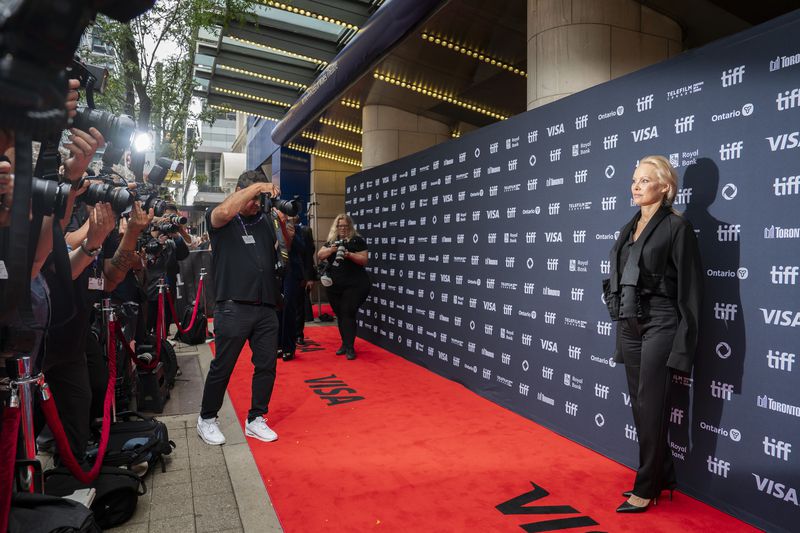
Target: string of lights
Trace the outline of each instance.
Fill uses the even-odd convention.
[[[267,75],[244,69],[221,64],[217,64],[217,68],[224,70],[229,71],[260,79],[301,89],[306,89],[308,86],[304,84],[273,76]]]
[[[360,134],[364,133],[363,132],[362,128],[356,125],[350,124],[336,120],[329,119],[322,116],[318,121],[322,124],[331,126],[340,129],[354,133]]]
[[[454,105],[500,120],[506,120],[508,116],[475,104],[461,100],[453,95],[444,93],[391,75],[382,73],[376,70],[373,74],[374,78],[418,93],[423,94]]]
[[[286,3],[269,0],[261,0],[261,3],[273,8],[282,10],[303,16],[314,18],[318,20],[334,24],[352,30],[359,30],[358,26],[327,16],[290,5]]]
[[[426,31],[421,34],[422,39],[479,60],[523,77],[528,77],[526,72],[488,54],[454,42]]]
[[[317,156],[352,165],[357,167],[361,167],[361,160],[353,158],[342,156],[314,148],[309,147],[295,143],[289,143],[287,147],[298,151],[311,154]]]
[[[233,36],[229,36],[230,39],[236,41],[256,47],[270,52],[288,56],[295,59],[299,59],[319,65],[326,66],[328,63],[322,60],[301,54],[269,46],[253,41]]]
[[[226,94],[242,98],[283,107],[289,108],[292,104],[259,96],[244,92],[228,89],[218,87],[214,87],[214,90]]]
[[[334,146],[345,149],[357,152],[362,154],[362,147],[356,144],[339,140],[313,132],[302,132],[300,136]]]

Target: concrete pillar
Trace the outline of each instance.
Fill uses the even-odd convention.
[[[676,22],[634,0],[528,0],[527,35],[527,60],[528,74],[527,109],[531,109],[666,59],[682,51],[682,30]]]
[[[311,197],[317,204],[310,213],[316,214],[317,219],[308,221],[313,230],[317,248],[327,240],[327,235],[334,219],[337,214],[345,212],[345,178],[362,170],[358,167],[311,155],[311,179],[310,183]],[[358,225],[364,222],[356,220]]]
[[[362,108],[362,125],[363,129],[362,140],[362,168],[366,170],[425,149],[450,139],[450,130],[449,125],[393,107],[382,105],[367,105]]]

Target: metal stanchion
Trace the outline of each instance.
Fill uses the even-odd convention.
[[[203,284],[202,294],[205,319],[204,327],[206,334],[206,340],[213,340],[214,338],[213,334],[210,333],[208,329],[208,320],[207,299],[205,287],[205,283],[204,279],[207,274],[205,267],[201,267],[200,272],[200,279],[199,283]]]
[[[167,286],[164,277],[160,277],[157,285],[159,297],[162,303],[161,307],[162,311],[161,315],[157,316],[157,320],[160,322],[162,334],[166,340],[168,336],[168,329],[166,329],[166,317],[167,311],[166,307],[168,304],[166,301],[166,288]],[[156,338],[156,342],[160,344],[155,348],[160,349],[161,338]]]
[[[32,362],[30,356],[20,355],[16,360],[17,379],[10,381],[10,395],[9,407],[20,407],[24,461],[28,463],[18,472],[18,484],[23,491],[34,493],[42,488],[37,486],[35,474],[42,469],[36,467],[36,438],[34,432],[33,412],[34,402],[34,386],[41,386],[44,381],[42,372],[32,376]]]
[[[108,342],[116,342],[114,325],[116,322],[116,315],[110,298],[103,298],[101,310],[102,310],[103,322],[107,337],[106,342],[106,346],[108,346]],[[115,384],[115,391],[112,400],[112,422],[116,422],[116,382]],[[118,376],[127,369],[118,367],[117,372]]]

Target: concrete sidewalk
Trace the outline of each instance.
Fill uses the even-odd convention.
[[[191,346],[176,344],[175,348],[182,371],[162,414],[154,415],[168,426],[170,438],[177,444],[172,454],[166,457],[166,473],[157,468],[145,478],[149,492],[140,497],[135,515],[128,522],[112,531],[122,533],[283,532],[279,522],[227,393],[219,418],[220,426],[228,441],[222,446],[208,446],[200,439],[196,431],[196,423],[199,412],[203,385],[212,357],[209,345]]]

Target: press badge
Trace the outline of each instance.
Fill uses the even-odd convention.
[[[89,290],[97,290],[101,291],[104,290],[104,279],[101,275],[101,277],[90,277],[88,280],[88,286]]]
[[[255,244],[255,240],[253,236],[251,235],[243,235],[242,238],[245,244]]]

